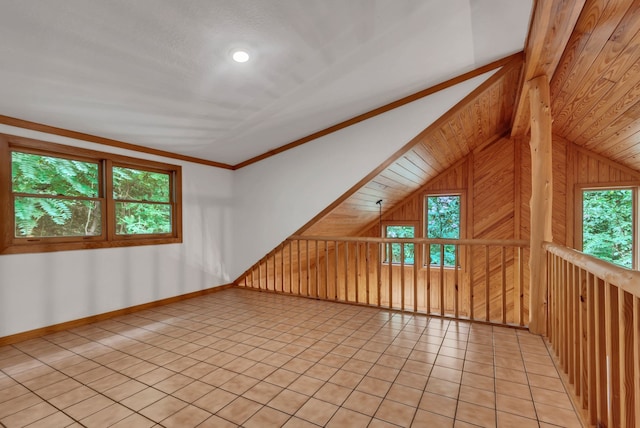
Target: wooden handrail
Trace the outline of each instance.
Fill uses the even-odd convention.
[[[426,244],[443,245],[467,245],[490,246],[519,247],[529,247],[529,240],[524,240],[468,239],[443,239],[421,238],[388,238],[366,237],[344,237],[322,236],[312,236],[294,235],[286,239],[289,241],[299,240],[318,241],[357,242],[384,243]]]
[[[527,293],[524,281],[529,240],[395,238],[294,235],[288,238],[235,281],[236,285],[257,290],[291,294],[318,299],[381,307],[408,312],[420,313],[456,319],[464,319],[496,324],[525,327],[528,319],[528,310],[524,297]],[[413,260],[405,259],[407,246],[413,246]],[[438,259],[430,259],[437,254]]]
[[[609,283],[614,284],[620,288],[636,297],[640,297],[640,271],[632,270],[617,266],[584,253],[549,242],[545,242],[542,247],[550,253],[554,254],[568,261],[574,265],[591,273]]]

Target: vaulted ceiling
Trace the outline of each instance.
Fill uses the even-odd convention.
[[[298,232],[307,235],[328,236],[348,236],[361,232],[378,219],[376,201],[383,200],[388,210],[475,149],[502,136],[528,137],[530,114],[527,82],[537,76],[546,75],[550,82],[553,133],[640,172],[640,1],[624,0],[610,2],[598,0],[539,0],[536,5],[527,42],[522,56],[515,56],[492,77],[408,144],[384,165],[365,178],[331,206],[317,216]]]
[[[87,0],[23,1],[4,1],[0,22],[0,122],[17,118],[238,167],[320,131],[416,93],[423,95],[493,68],[494,75],[399,151],[303,228],[306,234],[350,235],[377,218],[376,200],[383,199],[388,209],[473,150],[502,136],[527,137],[529,130],[528,80],[544,74],[550,79],[553,133],[640,172],[640,0],[463,0],[434,1],[416,0],[279,0],[195,0],[179,3],[170,0],[110,1]],[[237,47],[246,48],[254,57],[246,64],[235,64],[228,54]]]
[[[533,0],[458,0],[436,1],[414,0],[109,0],[3,0],[0,15],[0,115],[234,166],[316,132],[524,49]],[[252,55],[249,63],[235,64],[230,57],[231,50],[244,48]]]

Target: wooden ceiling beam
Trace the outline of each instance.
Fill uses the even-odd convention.
[[[513,117],[511,131],[511,137],[523,137],[530,129],[530,104],[528,94],[528,82],[537,76],[546,75],[550,79],[554,74],[580,14],[587,0],[536,0],[525,48],[525,63],[520,85],[521,89],[516,102],[516,107]]]

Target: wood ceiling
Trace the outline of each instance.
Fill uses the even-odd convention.
[[[549,76],[551,86],[553,127],[555,134],[640,172],[640,0],[538,0],[534,14],[524,55],[516,57],[487,81],[414,139],[391,159],[359,183],[305,226],[297,233],[312,236],[343,236],[356,235],[377,220],[379,206],[375,203],[382,198],[384,211],[388,210],[476,148],[509,134],[513,137],[526,137],[528,132],[529,104],[526,82],[542,74]]]

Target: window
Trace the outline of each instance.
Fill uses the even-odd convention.
[[[391,246],[392,257],[391,261],[394,263],[400,264],[402,259],[402,250],[401,245],[404,245],[404,264],[414,264],[415,251],[414,250],[415,244],[408,244],[392,243]],[[390,238],[415,238],[415,226],[411,225],[385,225],[385,237]],[[388,243],[385,247],[385,258],[384,256],[385,263],[388,263]]]
[[[2,165],[0,175],[1,253],[36,252],[109,247],[114,246],[156,244],[181,242],[180,205],[180,167],[176,166],[10,136],[0,136],[0,161]]]
[[[635,264],[634,246],[636,225],[634,220],[636,216],[634,207],[636,197],[634,188],[612,188],[608,189],[583,189],[582,194],[582,250],[586,253],[606,261],[628,268],[634,268]]]
[[[425,201],[425,224],[426,238],[433,239],[460,239],[461,219],[460,207],[461,199],[461,195],[427,195]],[[455,245],[444,245],[444,255],[441,254],[441,245],[429,245],[429,259],[428,264],[440,266],[442,256],[444,261],[444,266],[453,267],[456,263],[456,254]]]

